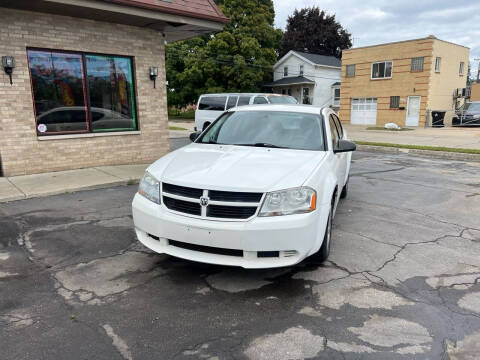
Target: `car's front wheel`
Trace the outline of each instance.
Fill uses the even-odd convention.
[[[329,216],[327,222],[325,233],[322,245],[318,252],[313,256],[318,260],[318,261],[323,262],[327,260],[329,256],[331,247],[332,237],[332,229],[333,207],[330,211]]]

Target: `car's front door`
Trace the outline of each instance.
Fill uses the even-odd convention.
[[[344,184],[346,173],[346,153],[338,153],[334,154],[335,162],[334,166],[340,192]],[[341,137],[338,131],[337,126],[335,123],[336,120],[334,115],[330,113],[329,118],[329,122],[331,134],[332,142],[332,149],[334,150],[338,147],[338,143]]]

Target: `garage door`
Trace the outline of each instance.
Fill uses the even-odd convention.
[[[374,125],[376,124],[377,110],[377,98],[352,98],[351,105],[351,124]]]

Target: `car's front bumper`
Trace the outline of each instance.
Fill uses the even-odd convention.
[[[257,217],[247,221],[215,221],[195,218],[174,214],[163,206],[155,204],[137,193],[132,203],[133,218],[138,239],[147,247],[159,253],[165,253],[173,256],[200,262],[223,265],[240,266],[246,268],[264,268],[290,266],[299,262],[319,249],[322,241],[329,212],[329,205],[318,207],[313,213],[273,217]],[[218,253],[234,253],[229,250],[236,250],[235,255]]]

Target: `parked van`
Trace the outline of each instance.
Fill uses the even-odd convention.
[[[278,94],[252,93],[221,93],[219,94],[204,94],[200,96],[196,106],[195,117],[195,131],[199,130],[203,131],[207,127],[225,111],[234,107],[253,104],[298,104],[297,100],[291,96]]]

